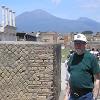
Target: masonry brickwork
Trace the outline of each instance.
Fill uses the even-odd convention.
[[[0,42],[0,100],[58,100],[61,88],[61,75],[60,77],[61,71],[61,46],[58,44],[46,44],[30,42],[11,42],[7,41],[5,42]]]

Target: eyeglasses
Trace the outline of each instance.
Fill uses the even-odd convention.
[[[82,41],[74,41],[74,44],[86,44],[86,42]]]

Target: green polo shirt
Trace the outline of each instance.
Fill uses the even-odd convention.
[[[81,55],[78,55],[75,53],[71,56],[69,61],[68,64],[68,70],[70,74],[70,79],[69,81],[70,85],[73,89],[76,88],[93,88],[94,86],[94,76],[93,78],[94,74],[95,74],[100,72],[100,68],[96,58],[91,53],[87,51],[85,51],[85,53]]]

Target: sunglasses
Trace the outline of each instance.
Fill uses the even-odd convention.
[[[74,44],[86,44],[86,42],[82,41],[74,41]]]

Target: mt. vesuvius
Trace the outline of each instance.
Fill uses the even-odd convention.
[[[59,18],[55,16],[54,16],[47,12],[43,10],[39,9],[29,12],[25,12],[16,17],[16,22],[17,32],[23,32],[21,31],[28,32],[39,32],[37,31],[44,32],[59,32],[63,33],[68,32],[80,32],[90,30],[94,32],[100,32],[100,23],[88,18],[84,17],[82,17],[76,20],[71,20]]]

